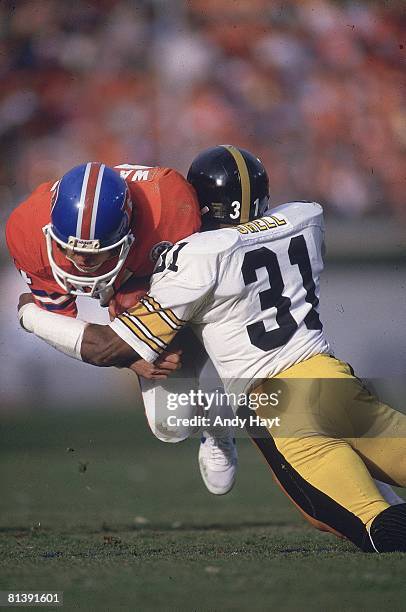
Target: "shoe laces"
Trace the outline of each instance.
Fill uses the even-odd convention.
[[[232,438],[228,437],[217,437],[211,436],[211,442],[210,446],[211,456],[211,460],[218,465],[228,465],[231,461],[232,454],[233,450],[233,443]]]

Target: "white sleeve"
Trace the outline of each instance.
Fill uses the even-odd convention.
[[[182,242],[183,248],[179,249],[179,244],[174,246],[166,256],[166,268],[161,271],[158,264],[157,270],[153,275],[150,289],[147,295],[143,298],[135,306],[116,318],[110,325],[114,332],[118,335],[140,355],[146,360],[152,362],[165,350],[178,332],[185,324],[193,322],[199,310],[205,302],[216,281],[217,273],[217,265],[216,256],[196,254],[190,244]],[[176,254],[176,264],[171,257],[171,252]]]
[[[33,303],[29,303],[20,308],[18,315],[22,325],[29,333],[33,333],[51,346],[71,357],[82,361],[81,352],[81,347],[85,328],[87,323],[79,319],[75,319],[65,316],[43,310]]]

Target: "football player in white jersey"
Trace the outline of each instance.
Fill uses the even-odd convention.
[[[137,304],[114,320],[109,327],[83,324],[74,344],[83,360],[100,365],[129,365],[140,374],[148,377],[165,374],[153,364],[186,324],[190,325],[201,339],[229,393],[248,395],[248,401],[237,408],[254,442],[262,453],[283,489],[308,520],[318,528],[346,537],[364,551],[406,551],[406,503],[390,504],[380,493],[372,478],[379,476],[392,485],[406,486],[406,457],[405,453],[406,417],[378,401],[361,384],[348,365],[333,357],[323,333],[318,311],[319,277],[323,267],[322,258],[324,226],[322,208],[314,202],[293,202],[269,211],[265,200],[251,198],[252,187],[263,169],[261,162],[246,151],[225,145],[203,152],[193,163],[187,177],[196,189],[209,232],[194,235],[180,242],[163,254],[156,268],[148,294]],[[276,389],[282,393],[280,405],[270,404],[257,410],[262,424],[251,423],[250,400],[260,394],[270,398]],[[234,162],[227,179],[235,179],[235,188],[224,190],[215,169],[228,167]],[[267,429],[264,424],[269,413],[281,421],[281,430]],[[35,314],[28,311],[20,312],[24,327],[35,327]]]

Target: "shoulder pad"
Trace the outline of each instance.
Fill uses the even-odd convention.
[[[314,223],[318,225],[323,225],[323,208],[319,203],[307,201],[296,201],[292,202],[288,202],[271,209],[270,214],[279,213],[286,217],[293,226],[309,224]]]
[[[240,234],[236,231],[235,226],[231,228],[225,228],[216,230],[212,230],[193,234],[186,240],[189,244],[189,251],[197,254],[216,255],[220,255],[229,251],[237,244],[240,238]]]

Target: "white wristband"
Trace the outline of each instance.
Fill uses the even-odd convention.
[[[45,311],[32,302],[21,307],[18,313],[20,322],[27,331],[34,334],[58,350],[75,359],[82,360],[81,353],[81,346],[86,322],[79,319],[75,319],[58,314]]]

